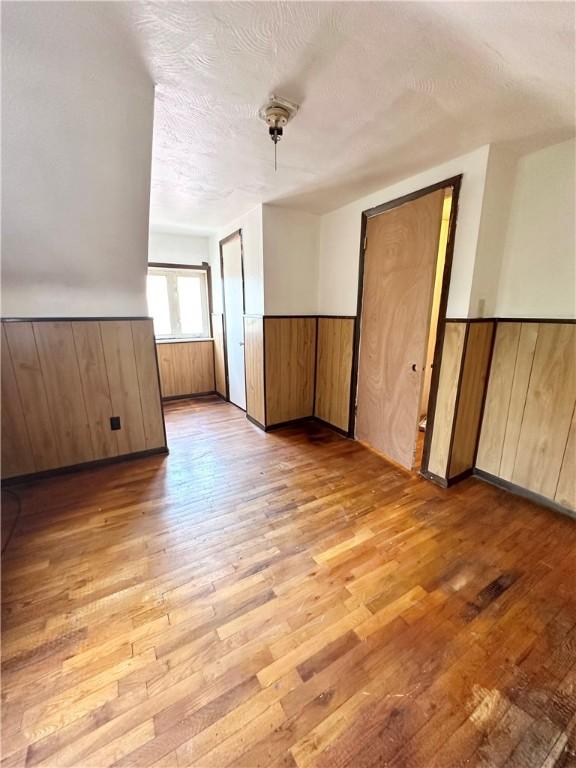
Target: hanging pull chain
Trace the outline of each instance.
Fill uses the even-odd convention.
[[[269,133],[272,140],[274,144],[274,167],[275,173],[277,170],[277,145],[283,134],[283,130],[281,126],[275,124],[269,127]]]
[[[274,170],[277,171],[277,144],[283,136],[283,129],[297,112],[299,108],[297,104],[272,95],[269,98],[268,103],[259,110],[259,117],[268,125],[269,135],[274,144]]]

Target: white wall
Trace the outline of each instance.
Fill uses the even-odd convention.
[[[463,177],[460,195],[452,273],[448,304],[448,317],[464,317],[468,316],[488,159],[490,147],[484,146],[469,154],[435,167],[371,194],[321,217],[320,234],[318,309],[321,314],[333,314],[354,315],[356,311],[361,221],[361,214],[365,210],[462,173]]]
[[[154,88],[150,76],[110,20],[106,3],[49,3],[3,3],[2,8],[2,193],[2,315],[7,316],[112,316],[147,314],[145,291]]]
[[[510,213],[505,238],[495,314],[504,317],[574,318],[576,314],[576,248],[575,235],[576,223],[575,212],[576,192],[575,185],[576,169],[575,164],[576,142],[572,140],[548,147],[520,158],[513,188]]]
[[[495,315],[507,227],[510,214],[512,194],[516,171],[517,157],[506,148],[492,145],[490,147],[483,201],[477,252],[469,305],[469,317],[491,317]]]
[[[149,233],[148,254],[148,262],[156,262],[199,266],[204,262],[208,262],[210,258],[210,245],[208,236],[201,236],[152,231]]]
[[[268,205],[263,205],[264,294],[265,314],[313,314],[317,313],[318,293],[318,260],[320,217],[300,211]]]
[[[245,314],[264,314],[264,283],[262,206],[260,205],[220,229],[216,235],[210,238],[209,245],[213,292],[213,312],[222,313],[222,292],[220,264],[219,241],[238,230],[242,229],[245,302]]]

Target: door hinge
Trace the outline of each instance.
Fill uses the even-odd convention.
[[[367,248],[367,236],[364,237],[364,241],[363,248],[365,252]]]

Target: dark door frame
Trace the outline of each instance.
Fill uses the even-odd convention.
[[[366,210],[362,212],[360,243],[357,308],[354,335],[349,422],[349,437],[355,438],[356,406],[358,383],[358,372],[364,280],[364,270],[367,224],[369,219],[395,208],[441,189],[452,188],[452,202],[439,308],[436,340],[433,359],[433,365],[427,413],[427,423],[420,472],[427,470],[437,394],[442,350],[445,332],[448,297],[452,267],[459,198],[462,178],[462,174],[458,175]]]
[[[226,390],[226,400],[230,402],[228,359],[227,350],[228,352],[226,325],[226,307],[224,277],[224,269],[223,246],[237,237],[240,237],[240,251],[241,265],[242,287],[242,308],[243,316],[245,313],[245,294],[244,271],[244,259],[243,238],[242,229],[240,228],[219,241],[220,267],[222,298],[223,319],[222,323],[223,335],[223,344]]]

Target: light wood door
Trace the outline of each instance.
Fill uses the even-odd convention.
[[[413,469],[418,417],[431,315],[431,307],[437,260],[444,194],[444,190],[439,190],[368,219],[364,270],[357,403],[356,437],[407,469]]]
[[[244,295],[242,265],[241,237],[238,235],[222,244],[222,274],[224,293],[226,348],[229,394],[230,401],[242,409],[246,410],[244,343]]]

